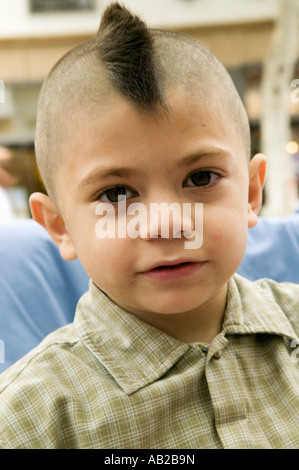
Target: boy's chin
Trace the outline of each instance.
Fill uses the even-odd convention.
[[[152,314],[169,316],[173,315],[173,316],[182,314],[187,314],[193,312],[195,313],[200,310],[200,302],[188,302],[176,301],[173,298],[171,302],[155,302],[155,304],[148,304],[149,315],[151,312]]]

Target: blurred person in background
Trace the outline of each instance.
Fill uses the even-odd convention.
[[[29,218],[30,214],[28,200],[30,194],[36,191],[44,192],[44,187],[41,181],[35,162],[34,152],[32,148],[23,147],[15,149],[0,146],[0,186],[1,190],[0,203],[0,220],[2,223],[14,218]]]
[[[0,147],[0,224],[8,222],[14,219],[14,214],[13,207],[11,203],[10,199],[7,193],[7,188],[14,186],[18,184],[18,178],[13,175],[3,167],[12,157],[10,150],[4,147]]]

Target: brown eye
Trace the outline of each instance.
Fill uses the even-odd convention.
[[[117,204],[117,203],[133,197],[137,195],[138,194],[134,191],[125,186],[114,186],[102,192],[97,198],[98,201],[103,202],[108,202],[113,204]]]
[[[106,197],[109,202],[116,203],[120,200],[123,200],[126,196],[126,188],[124,187],[117,187],[109,189],[105,193]]]
[[[208,185],[211,181],[211,172],[209,171],[199,171],[190,176],[190,178],[193,184],[197,186],[203,186]]]
[[[221,177],[221,176],[217,174],[212,171],[202,169],[204,170],[199,170],[191,174],[186,180],[184,184],[184,186],[195,187],[200,187],[211,186],[218,181]]]

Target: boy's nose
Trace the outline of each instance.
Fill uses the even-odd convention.
[[[146,240],[149,240],[153,238],[181,238],[194,231],[194,225],[191,214],[191,208],[186,207],[186,204],[182,205],[176,202],[168,204],[164,202],[158,203],[150,203],[148,210],[147,223],[147,227],[142,227],[140,231],[141,237]]]

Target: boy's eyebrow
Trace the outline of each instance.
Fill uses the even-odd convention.
[[[126,167],[121,168],[117,167],[118,168],[110,168],[106,170],[104,170],[101,168],[97,169],[93,171],[82,180],[79,185],[78,189],[82,189],[82,187],[88,186],[94,183],[100,179],[111,176],[117,176],[123,178],[140,175],[143,173],[137,169],[133,168],[124,168]]]
[[[115,168],[109,168],[104,170],[101,168],[96,169],[86,176],[79,184],[78,189],[91,185],[96,182],[100,179],[112,176],[118,176],[116,177],[126,178],[132,176],[145,176],[141,170],[135,168],[119,167]],[[217,148],[209,149],[186,156],[181,159],[178,164],[179,167],[189,166],[204,157],[213,156],[229,156],[232,154],[227,150],[218,147]]]
[[[196,152],[181,159],[179,163],[179,166],[189,166],[204,157],[214,156],[227,157],[231,157],[232,155],[230,151],[220,147],[216,147],[218,148],[214,148],[208,149],[204,151]]]

